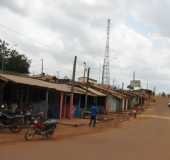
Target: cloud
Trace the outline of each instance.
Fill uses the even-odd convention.
[[[147,25],[152,27],[152,28],[158,32],[163,36],[169,37],[170,35],[170,29],[169,31],[170,25],[169,19],[168,17],[170,9],[170,1],[168,0],[150,0],[149,2],[146,0],[141,0],[143,1],[137,0],[132,0],[130,4],[129,2],[130,11],[133,16],[137,17],[138,20],[139,18],[141,22],[147,26]]]
[[[1,0],[0,3],[0,7],[2,7],[3,9],[3,7],[8,9],[19,14],[26,15],[27,13],[27,8],[29,4],[29,1],[15,0],[10,0],[12,1],[8,0]]]
[[[0,0],[0,19],[2,19],[0,26],[0,33],[1,37],[11,43],[11,46],[15,46],[20,52],[25,54],[32,59],[31,72],[40,73],[41,58],[44,58],[45,68],[45,72],[55,74],[59,71],[62,76],[67,75],[71,77],[73,59],[76,54],[78,58],[77,77],[82,75],[83,71],[83,63],[85,60],[91,68],[91,76],[101,81],[101,68],[105,51],[106,33],[106,27],[107,17],[111,18],[110,51],[110,61],[111,81],[116,78],[116,83],[120,85],[124,81],[127,86],[132,76],[132,72],[136,71],[137,78],[142,80],[145,88],[147,79],[150,83],[151,88],[158,83],[158,90],[164,90],[168,91],[170,87],[164,88],[170,78],[169,74],[170,30],[170,25],[168,18],[170,5],[168,0],[151,0],[148,6],[148,1],[144,0],[108,0],[104,1],[88,0],[76,0],[72,1],[64,0],[52,0],[48,1],[34,0]]]

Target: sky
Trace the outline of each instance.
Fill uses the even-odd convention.
[[[37,0],[0,0],[0,38],[7,41],[11,47],[17,49],[21,54],[25,54],[28,58],[32,60],[30,71],[33,75],[41,72],[41,59],[44,59],[44,72],[62,77],[66,76],[71,77],[73,66],[74,56],[78,56],[76,77],[83,76],[83,65],[84,61],[91,68],[90,77],[101,81],[102,67],[105,50],[106,40],[106,35],[107,19],[111,18],[110,43],[110,81],[120,87],[123,81],[126,87],[132,78],[133,71],[136,73],[136,78],[141,80],[143,89],[147,87],[147,80],[149,89],[156,87],[156,90],[160,92],[163,91],[170,92],[170,23],[169,19],[170,9],[170,0],[97,0]]]

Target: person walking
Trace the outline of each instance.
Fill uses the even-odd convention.
[[[91,110],[90,108],[91,115],[89,125],[89,127],[95,127],[96,125],[96,119],[97,113],[97,109],[96,105],[92,105]]]
[[[135,119],[137,118],[137,113],[136,109],[133,109],[132,112]]]

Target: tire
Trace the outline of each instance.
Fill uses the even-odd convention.
[[[13,133],[17,133],[21,132],[23,124],[23,119],[14,119],[13,122],[9,128],[9,130]]]
[[[53,133],[54,135],[55,129],[54,129],[50,131],[45,134],[45,138],[48,139],[51,137],[52,137]]]
[[[49,139],[50,135],[51,134],[46,133],[43,137],[46,139]]]
[[[35,134],[35,132],[33,128],[29,128],[26,132],[24,137],[26,141],[31,141],[33,138]]]
[[[21,126],[15,125],[16,126],[12,126],[8,129],[13,133],[17,133],[21,132],[22,129]]]

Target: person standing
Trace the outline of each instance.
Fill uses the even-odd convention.
[[[136,109],[133,109],[132,112],[135,119],[136,119],[137,115],[137,113]]]
[[[90,108],[91,115],[89,125],[89,127],[95,127],[96,125],[96,119],[97,113],[97,109],[96,105],[92,105],[91,110]]]

